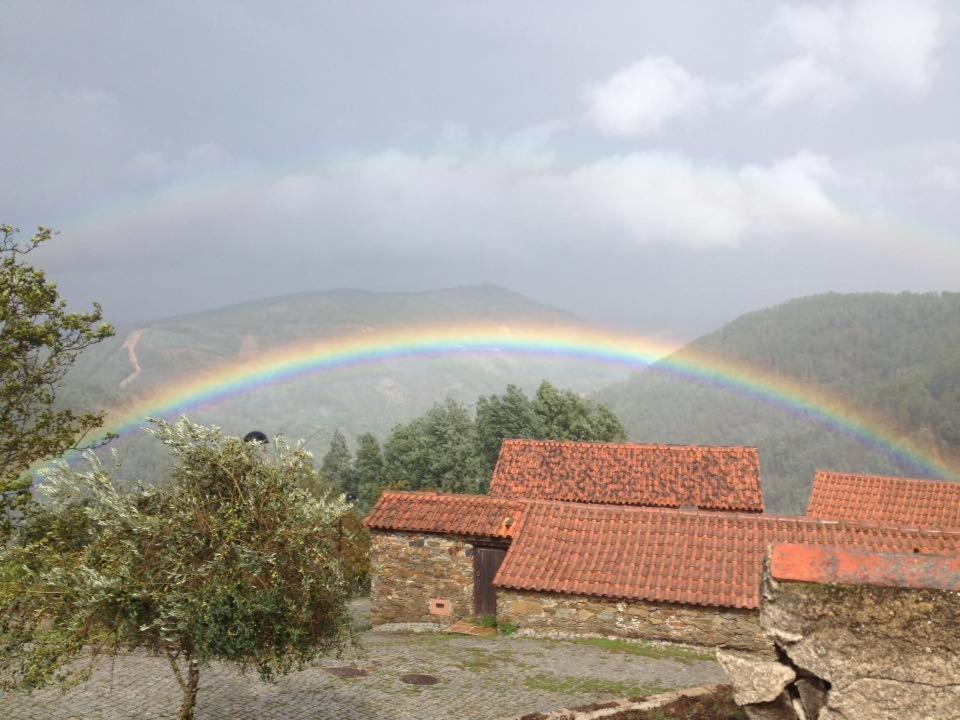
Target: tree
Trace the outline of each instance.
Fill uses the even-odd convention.
[[[102,322],[102,309],[95,303],[92,312],[72,313],[67,311],[65,302],[59,298],[56,285],[46,279],[44,272],[25,263],[23,257],[54,236],[52,231],[42,226],[29,241],[19,242],[16,229],[3,224],[0,228],[0,541],[9,535],[14,519],[21,515],[30,498],[31,476],[26,472],[35,462],[60,456],[65,452],[79,447],[89,432],[102,424],[103,413],[81,412],[55,406],[56,393],[66,373],[83,350],[113,335],[113,327]]]
[[[379,443],[373,433],[365,433],[357,437],[357,446],[354,464],[354,474],[357,480],[358,507],[364,514],[374,505],[385,483],[383,457]]]
[[[386,484],[413,490],[422,489],[436,489],[444,492],[463,493],[478,492],[481,485],[482,465],[476,451],[475,424],[470,412],[466,407],[449,397],[443,404],[435,404],[424,416],[395,427],[384,446],[384,473]]]
[[[543,435],[542,439],[560,440],[622,442],[626,440],[626,432],[617,416],[606,407],[592,402],[571,391],[558,389],[548,382],[543,380],[533,401],[533,411],[540,420]]]
[[[355,497],[357,492],[356,480],[353,468],[351,453],[347,445],[345,436],[340,430],[336,430],[331,440],[330,446],[322,461],[321,470],[331,484],[341,492]]]
[[[542,438],[544,434],[542,418],[537,414],[529,398],[518,386],[510,384],[503,395],[482,396],[478,398],[476,409],[476,428],[478,451],[483,461],[486,477],[492,475],[503,439],[522,438]]]
[[[52,522],[0,554],[0,687],[36,688],[57,680],[68,686],[89,674],[89,666],[74,662],[81,651],[90,650],[93,658],[139,647],[166,656],[182,690],[181,720],[192,720],[201,669],[213,658],[256,668],[264,681],[301,666],[324,652],[342,646],[350,634],[346,606],[347,592],[336,550],[339,522],[349,506],[340,498],[317,499],[298,485],[314,468],[309,453],[278,438],[271,452],[182,419],[174,425],[156,421],[150,432],[170,449],[177,462],[168,483],[124,488],[93,453],[87,452],[90,470],[79,474],[62,462],[46,472],[42,488],[51,500],[46,511],[69,524],[79,522],[87,533],[81,542],[72,526],[63,538]]]

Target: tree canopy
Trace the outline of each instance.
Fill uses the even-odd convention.
[[[26,472],[36,461],[58,457],[68,450],[77,448],[87,434],[102,424],[103,413],[77,411],[56,405],[56,393],[64,376],[84,349],[113,335],[113,327],[102,322],[102,310],[96,303],[90,312],[72,313],[58,294],[56,285],[48,280],[43,271],[27,264],[24,257],[55,236],[50,229],[42,227],[27,241],[19,241],[17,228],[0,224],[0,540],[8,534],[14,517],[20,514],[30,498],[31,476]]]
[[[507,438],[521,438],[621,442],[627,438],[617,415],[604,406],[543,381],[532,400],[516,385],[508,385],[503,394],[478,397],[474,413],[466,406],[451,399],[434,405],[427,413],[408,422],[396,425],[385,440],[382,453],[375,437],[368,432],[357,439],[357,452],[352,467],[359,489],[359,506],[362,511],[370,510],[383,488],[428,489],[458,493],[483,493],[487,491],[502,441]],[[342,457],[343,451],[335,434],[328,456]]]
[[[172,425],[156,420],[150,432],[170,450],[177,462],[168,483],[126,487],[90,452],[88,471],[78,473],[62,462],[46,472],[42,490],[50,497],[46,522],[32,528],[0,555],[0,687],[34,688],[56,680],[67,684],[81,680],[90,667],[73,661],[87,649],[94,657],[140,647],[166,656],[184,694],[180,718],[192,719],[201,668],[214,658],[256,668],[262,678],[270,679],[343,644],[350,635],[346,609],[347,590],[337,550],[345,532],[341,520],[349,508],[340,497],[317,498],[302,488],[304,476],[317,473],[309,454],[278,439],[270,451],[184,420]]]

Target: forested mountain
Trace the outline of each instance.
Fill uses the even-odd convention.
[[[366,335],[413,326],[495,324],[507,331],[522,326],[568,327],[581,324],[574,315],[496,286],[486,285],[416,293],[340,291],[295,294],[119,329],[116,337],[82,355],[63,395],[68,404],[92,408],[117,408],[229,362],[253,361],[278,348],[335,337]],[[456,354],[433,357],[386,359],[324,371],[287,383],[269,384],[188,413],[196,421],[216,424],[240,436],[253,429],[294,438],[310,438],[308,446],[321,456],[338,428],[350,439],[366,431],[382,438],[398,423],[412,419],[447,398],[472,405],[478,396],[501,392],[510,383],[532,392],[543,379],[584,394],[626,377],[623,371],[581,361],[500,353]],[[128,475],[149,479],[161,472],[164,454],[138,433],[129,433],[111,445],[119,449]]]
[[[880,416],[895,427],[898,433],[919,443],[940,459],[960,459],[960,294],[829,294],[799,299],[740,317],[719,330],[697,339],[665,361],[597,393],[595,398],[611,407],[625,423],[632,439],[639,441],[750,445],[759,447],[768,509],[784,512],[803,512],[815,468],[919,475],[918,468],[898,465],[883,453],[768,403],[707,384],[685,381],[666,371],[670,363],[704,354],[752,366],[802,382]]]

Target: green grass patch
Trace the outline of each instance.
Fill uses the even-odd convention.
[[[622,653],[657,659],[669,659],[685,664],[702,661],[711,661],[715,659],[713,655],[685,648],[647,643],[636,643],[604,638],[581,638],[573,641],[579,644],[591,646],[605,651]]]
[[[569,695],[607,695],[617,697],[645,696],[665,691],[665,688],[657,683],[646,685],[638,685],[627,682],[597,678],[587,678],[572,676],[559,676],[543,673],[525,677],[524,684],[528,689],[540,690]]]

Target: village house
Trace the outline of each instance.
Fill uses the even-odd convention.
[[[601,634],[761,651],[771,649],[758,623],[763,560],[771,543],[780,542],[859,548],[875,552],[954,553],[960,550],[960,533],[840,518],[782,517],[764,514],[758,452],[752,448],[708,447],[507,440],[503,444],[488,496],[386,491],[364,522],[372,534],[372,615],[374,624],[428,622],[446,625],[463,617],[493,615],[526,631],[556,635]]]

